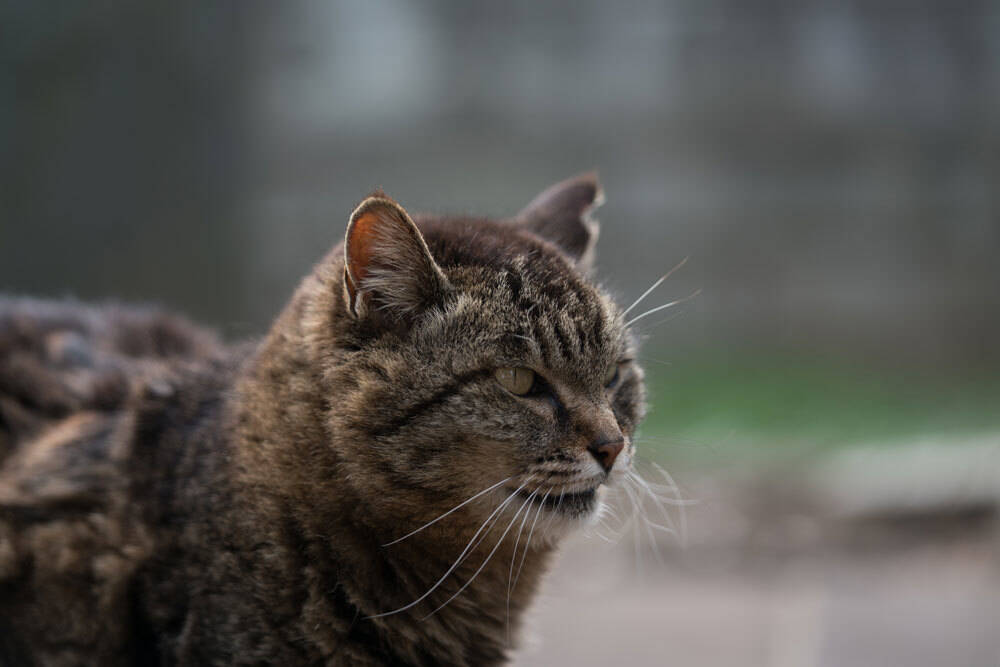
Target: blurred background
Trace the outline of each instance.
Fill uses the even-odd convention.
[[[232,340],[260,335],[308,268],[342,236],[351,207],[378,185],[411,210],[511,215],[546,185],[582,171],[599,168],[606,192],[597,275],[626,304],[682,259],[691,259],[642,304],[652,307],[702,289],[700,297],[641,321],[652,406],[640,438],[643,475],[659,486],[614,498],[618,514],[567,547],[535,611],[518,664],[743,665],[1000,665],[1000,263],[1000,3],[993,1],[728,0],[504,2],[150,2],[44,3],[10,0],[0,4],[0,292],[41,296],[155,302],[217,327]],[[647,517],[626,521],[635,503]]]

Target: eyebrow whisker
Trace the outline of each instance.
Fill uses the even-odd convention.
[[[700,288],[688,296],[648,310],[626,322],[624,326],[628,327],[647,316],[656,312],[678,305],[698,296],[701,292]]]
[[[627,308],[623,311],[622,316],[625,316],[647,296],[661,284],[671,275],[680,268],[688,261],[689,257],[686,257],[656,281],[637,299]]]

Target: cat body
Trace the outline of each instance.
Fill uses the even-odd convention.
[[[603,487],[627,469],[633,452],[632,435],[642,412],[642,378],[620,310],[585,277],[597,231],[587,213],[600,202],[597,181],[588,174],[547,189],[515,219],[412,218],[381,193],[366,199],[351,216],[346,237],[306,277],[264,340],[226,347],[209,332],[161,312],[0,300],[0,664],[345,664],[495,664],[503,661],[560,536],[593,517]]]

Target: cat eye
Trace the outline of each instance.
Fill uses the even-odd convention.
[[[624,368],[634,360],[630,358],[626,358],[617,362],[615,365],[608,369],[604,379],[604,385],[606,389],[611,389],[617,385],[621,378],[623,368]]]
[[[527,395],[532,389],[535,384],[536,374],[530,369],[522,367],[506,367],[497,369],[494,375],[499,384],[512,393],[518,395]]]
[[[604,385],[607,389],[613,387],[618,381],[620,373],[620,364],[616,364],[609,369],[604,378]]]

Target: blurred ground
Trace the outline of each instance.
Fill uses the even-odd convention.
[[[913,502],[919,491],[893,486],[893,478],[910,479],[909,470],[886,470],[876,451],[853,450],[806,471],[788,469],[772,477],[691,480],[686,493],[702,501],[688,508],[688,546],[683,549],[672,536],[657,534],[654,547],[646,530],[628,530],[615,545],[594,536],[580,536],[567,546],[528,622],[529,641],[517,658],[520,665],[667,665],[793,667],[958,666],[981,667],[1000,664],[1000,523],[997,512],[1000,484],[980,494],[969,494],[965,476],[978,474],[968,466],[942,470],[931,503]],[[972,445],[981,451],[977,458],[956,445],[953,460],[984,463],[983,452],[999,460],[999,435]],[[873,479],[872,471],[888,478],[888,489]],[[802,482],[809,477],[826,476],[826,483]],[[927,452],[915,456],[919,468]],[[995,480],[999,466],[988,470]]]

